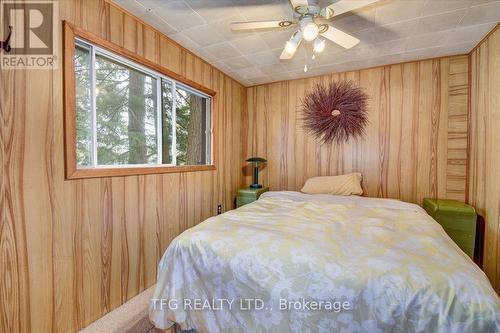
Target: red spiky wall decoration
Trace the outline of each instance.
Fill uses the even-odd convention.
[[[367,104],[368,96],[362,89],[358,87],[351,81],[342,81],[338,82],[332,81],[327,85],[318,84],[303,98],[302,105],[303,125],[305,129],[317,139],[324,143],[330,143],[334,141],[340,143],[348,141],[351,137],[356,138],[361,138],[365,133],[365,127],[368,123]]]

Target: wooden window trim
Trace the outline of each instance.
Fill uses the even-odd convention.
[[[215,170],[216,153],[215,149],[216,131],[216,92],[206,87],[184,77],[122,47],[99,37],[64,20],[64,107],[65,143],[65,163],[66,179],[75,179],[122,176],[186,172]],[[74,65],[75,43],[75,38],[80,38],[155,71],[211,96],[211,165],[165,166],[154,165],[146,167],[119,167],[107,168],[103,167],[97,168],[78,168],[76,156],[76,94]]]

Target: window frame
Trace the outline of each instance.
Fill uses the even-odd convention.
[[[141,56],[71,24],[65,20],[64,25],[64,98],[65,110],[64,114],[65,126],[65,149],[66,179],[75,179],[120,176],[167,173],[215,170],[215,148],[216,133],[215,128],[216,124],[215,117],[216,93],[212,90],[167,69]],[[184,90],[210,99],[209,107],[210,109],[207,129],[210,133],[210,142],[206,142],[207,156],[210,160],[210,164],[198,165],[186,165],[178,166],[173,164],[129,165],[97,165],[94,161],[90,167],[82,167],[77,165],[76,152],[76,88],[74,57],[76,47],[78,42],[90,45],[106,57],[116,60],[159,80],[157,87],[161,87],[163,80],[168,81],[172,84],[172,89],[178,87]],[[157,109],[162,109],[162,95],[161,90],[157,92]],[[157,130],[157,141],[161,142],[162,125]],[[161,155],[157,157],[157,161],[161,162]],[[160,144],[157,149],[161,151]],[[93,142],[93,148],[97,148]]]

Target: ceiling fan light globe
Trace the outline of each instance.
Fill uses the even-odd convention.
[[[319,33],[319,29],[317,25],[313,22],[308,22],[308,23],[304,25],[302,29],[303,37],[305,40],[309,42],[312,41],[317,38],[317,37]]]
[[[320,53],[324,51],[326,45],[325,40],[320,38],[315,38],[313,45],[315,54],[316,53]]]
[[[287,41],[285,45],[285,49],[287,53],[292,54],[294,54],[296,52],[297,46],[293,41]]]

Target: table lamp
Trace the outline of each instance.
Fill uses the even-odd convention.
[[[248,159],[247,158],[246,162],[253,163],[253,168],[254,166],[253,173],[253,182],[250,186],[250,188],[260,188],[264,187],[262,185],[258,183],[258,179],[259,167],[262,164],[266,163],[267,161],[266,159],[259,157],[252,157]]]

